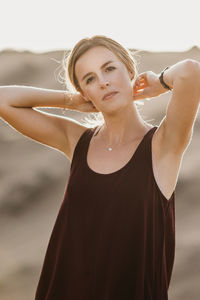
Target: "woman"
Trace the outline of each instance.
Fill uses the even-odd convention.
[[[6,86],[0,88],[0,116],[13,127],[25,135],[41,143],[55,148],[64,153],[71,162],[70,174],[62,204],[51,235],[36,293],[35,300],[93,299],[98,300],[139,300],[146,299],[161,300],[168,299],[168,290],[174,261],[175,239],[174,209],[175,189],[183,155],[191,139],[193,127],[200,100],[200,63],[191,59],[181,61],[159,74],[150,71],[137,75],[135,62],[129,51],[117,42],[105,36],[96,36],[78,41],[67,59],[68,77],[77,93],[40,89],[32,87]],[[170,90],[172,94],[165,116],[158,126],[154,126],[144,121],[138,112],[134,101],[158,96]],[[89,128],[74,120],[37,111],[32,107],[59,107],[87,112],[101,113],[103,117],[101,125]]]

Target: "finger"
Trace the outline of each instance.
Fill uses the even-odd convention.
[[[135,86],[137,88],[135,89],[143,88],[147,86],[147,83],[145,82],[141,82]]]
[[[147,79],[146,76],[143,75],[139,76],[136,80],[136,85],[140,84],[141,83],[147,83]]]
[[[147,84],[147,79],[146,78],[142,78],[138,80],[137,84]]]
[[[134,86],[134,93],[136,93],[141,90],[145,89],[148,85],[145,83],[141,83],[140,85],[136,86]]]
[[[144,90],[140,90],[142,91],[139,91],[133,95],[133,99],[135,100],[144,99],[147,95],[146,96],[146,91]]]
[[[146,79],[142,79],[137,81],[136,81],[134,85],[134,88],[137,88],[141,86],[147,86],[148,84]]]

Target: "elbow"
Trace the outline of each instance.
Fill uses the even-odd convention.
[[[186,77],[190,76],[194,76],[197,80],[197,77],[200,81],[200,62],[196,60],[192,59],[186,59],[184,62],[184,73]]]
[[[184,62],[184,66],[182,70],[182,74],[180,76],[181,82],[185,85],[189,86],[190,87],[192,92],[197,94],[200,99],[200,63],[197,61],[193,59],[186,59]]]
[[[196,99],[198,99],[198,103],[200,103],[200,63],[197,61],[192,59],[188,59],[186,65],[187,65],[186,68],[187,76],[186,74],[187,82],[190,86],[192,89],[192,93],[196,95]]]

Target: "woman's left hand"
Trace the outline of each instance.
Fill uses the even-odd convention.
[[[144,72],[138,75],[135,80],[133,86],[133,100],[139,100],[147,98],[150,98],[158,96],[163,93],[167,92],[168,90],[163,87],[160,82],[159,78],[160,74],[155,74],[155,73],[151,71],[146,71],[148,72]]]

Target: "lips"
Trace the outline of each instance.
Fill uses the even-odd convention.
[[[112,96],[118,93],[119,92],[114,91],[113,92],[107,93],[103,96],[103,100],[104,100],[108,97],[109,99],[109,96]]]

